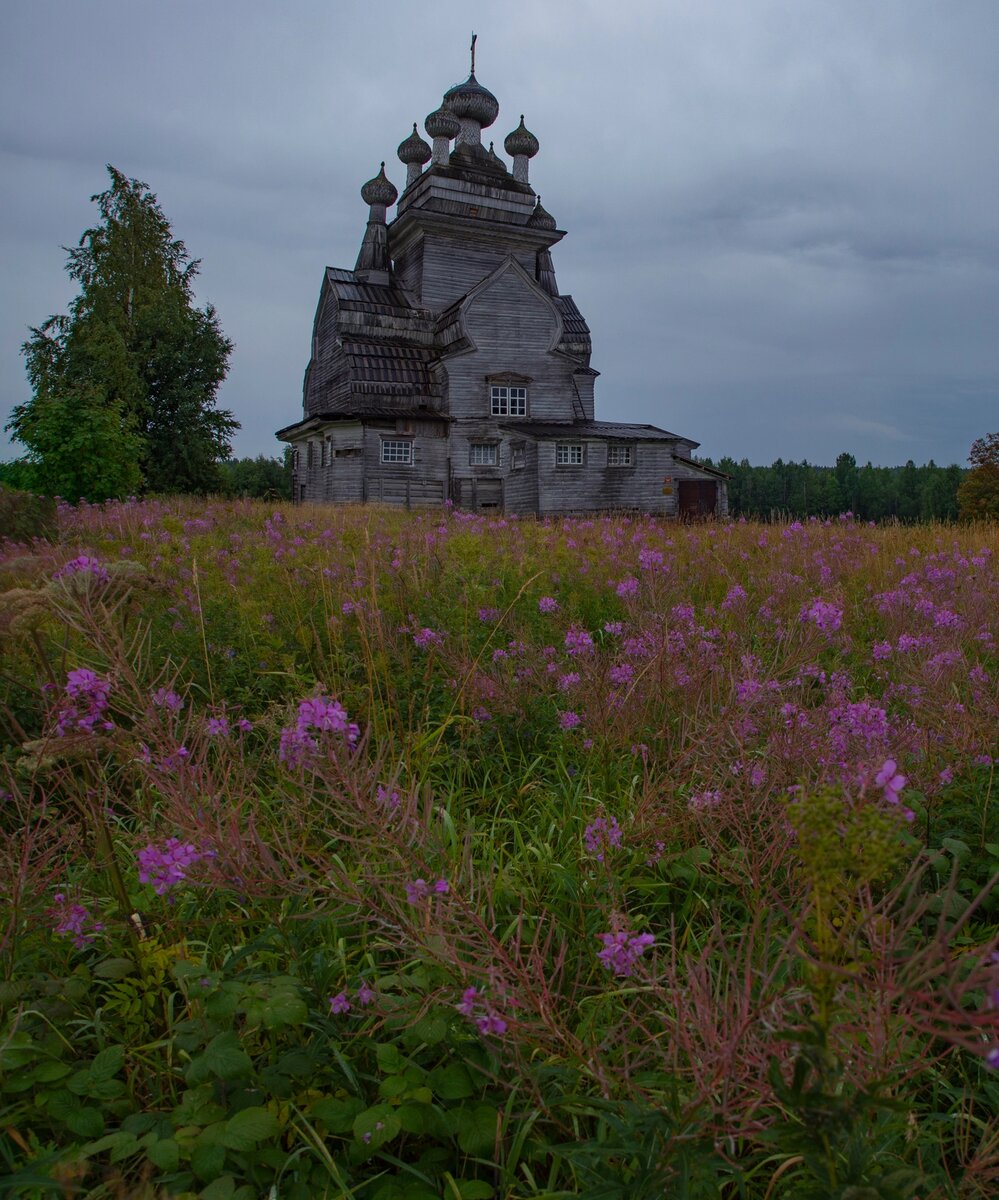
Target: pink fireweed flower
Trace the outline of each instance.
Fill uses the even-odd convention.
[[[687,806],[689,811],[696,812],[707,811],[720,805],[723,799],[722,793],[717,790],[705,790],[690,797]]]
[[[558,682],[559,689],[563,691],[568,691],[580,682],[580,675],[575,672],[568,672],[559,677]]]
[[[571,711],[562,711],[559,716],[559,724],[560,728],[567,731],[577,727],[581,724],[581,719],[577,712]]]
[[[106,583],[110,582],[110,576],[106,568],[95,558],[84,554],[69,561],[53,574],[53,578],[58,579],[75,575],[87,575],[96,583]]]
[[[559,610],[559,605],[556,599],[550,596],[542,596],[538,602],[538,608],[541,613],[553,613]]]
[[[89,669],[76,669],[68,673],[65,690],[68,701],[61,706],[57,715],[57,735],[63,736],[75,729],[92,734],[95,730],[112,731],[115,725],[105,714],[108,707],[108,696],[111,686],[109,681],[101,678]]]
[[[463,992],[461,1002],[456,1006],[458,1011],[463,1015],[467,1017],[472,1017],[479,997],[479,991],[473,986],[468,988]]]
[[[461,1001],[456,1005],[457,1011],[474,1022],[480,1034],[500,1036],[508,1030],[508,1021],[478,989],[473,986],[463,992]]]
[[[506,1020],[497,1014],[493,1013],[488,1013],[476,1019],[476,1026],[480,1032],[487,1035],[491,1034],[499,1036],[506,1032],[508,1025]]]
[[[179,711],[183,706],[184,702],[178,694],[171,690],[161,687],[151,695],[152,703],[157,707],[162,707],[174,712]]]
[[[434,894],[442,895],[449,893],[449,884],[447,880],[441,878],[430,884],[421,877],[404,885],[407,901],[413,905],[421,903]]]
[[[635,595],[639,589],[639,583],[637,579],[632,576],[628,576],[618,582],[615,589],[618,596],[623,598],[628,596]]]
[[[564,643],[567,651],[570,655],[580,655],[590,653],[593,649],[593,638],[588,632],[574,626],[566,634]]]
[[[627,663],[613,665],[608,672],[608,677],[611,683],[620,686],[624,686],[631,682],[634,676],[634,668]]]
[[[875,784],[883,790],[885,799],[892,803],[897,803],[899,795],[906,784],[906,777],[897,772],[897,764],[893,759],[887,759],[875,777]]]
[[[137,854],[140,882],[152,884],[157,895],[164,895],[172,888],[186,881],[190,868],[198,863],[215,858],[215,851],[210,849],[198,850],[192,843],[184,843],[176,838],[170,838],[160,846],[149,844]]]
[[[94,920],[90,912],[84,905],[77,903],[70,903],[63,892],[54,895],[55,906],[50,912],[54,921],[53,930],[58,935],[68,937],[77,949],[82,949],[94,941],[96,934],[104,930],[104,924]]]
[[[602,965],[618,977],[628,977],[632,975],[636,964],[646,950],[655,944],[655,936],[650,934],[633,934],[626,931],[620,931],[616,933],[606,933],[598,935],[604,947],[597,955]]]
[[[351,1004],[345,992],[342,991],[328,999],[331,1013],[337,1015],[345,1014],[351,1010]]]
[[[844,614],[842,609],[832,603],[816,598],[809,607],[802,609],[800,616],[802,622],[809,621],[813,623],[821,630],[826,633],[832,633],[838,631],[841,627]]]
[[[413,635],[413,641],[416,646],[421,649],[426,649],[432,646],[439,646],[443,644],[443,636],[438,632],[425,626]]]
[[[211,737],[227,737],[230,732],[229,722],[225,716],[207,718],[205,726],[205,733]]]
[[[377,994],[373,988],[365,981],[360,986],[357,991],[357,1000],[360,1006],[365,1007],[369,1006],[376,1001]]]
[[[593,855],[599,861],[604,861],[606,852],[611,849],[619,848],[623,840],[623,834],[616,817],[608,818],[598,817],[584,828],[584,843],[588,852]]]

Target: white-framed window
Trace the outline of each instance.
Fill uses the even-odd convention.
[[[584,451],[581,443],[556,443],[555,460],[557,466],[579,466],[584,464]]]
[[[494,443],[473,443],[470,447],[470,463],[474,466],[495,466],[498,462],[498,446]]]
[[[380,461],[386,464],[411,465],[413,460],[413,444],[412,440],[390,439],[382,439]]]
[[[609,445],[607,453],[607,462],[608,466],[619,467],[630,467],[633,463],[633,451],[631,446],[613,445]]]
[[[512,470],[517,470],[525,468],[525,448],[523,443],[511,445],[511,460],[510,465]]]
[[[527,416],[527,388],[522,386],[493,385],[490,390],[491,414],[495,416]]]

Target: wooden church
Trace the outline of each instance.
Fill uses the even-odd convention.
[[[492,93],[476,81],[473,38],[471,75],[449,90],[424,124],[432,146],[414,131],[397,149],[408,175],[401,197],[383,169],[360,189],[370,214],[355,268],[326,268],[314,324],[311,356],[304,379],[304,418],[276,434],[293,447],[295,500],[322,503],[380,502],[415,507],[451,503],[462,508],[542,515],[635,509],[670,516],[726,513],[725,476],[690,461],[698,442],[651,425],[596,420],[590,330],[571,296],[559,292],[551,252],[564,235],[531,187],[528,170],[540,144],[522,120],[504,141],[508,162],[482,144],[482,131],[495,123],[500,107]]]

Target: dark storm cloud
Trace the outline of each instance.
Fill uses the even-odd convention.
[[[972,438],[999,425],[999,217],[999,158],[993,126],[999,91],[993,60],[999,13],[992,0],[946,5],[920,0],[626,2],[618,6],[566,0],[490,4],[247,3],[22,1],[3,10],[0,123],[3,273],[0,283],[0,378],[4,411],[28,396],[18,349],[28,326],[65,307],[71,294],[59,245],[73,243],[94,215],[87,197],[103,187],[105,161],[150,183],[179,236],[203,263],[198,296],[213,302],[237,348],[220,400],[243,421],[238,453],[278,452],[271,431],[295,419],[323,265],[353,265],[367,214],[357,192],[383,158],[397,186],[405,176],[394,148],[467,70],[468,36],[479,32],[478,76],[500,100],[500,118],[487,135],[499,144],[523,111],[541,143],[531,180],[568,235],[554,252],[560,286],[573,294],[593,328],[599,416],[656,422],[701,440],[704,452],[767,461],[779,456],[830,462],[841,449],[878,462],[963,460]]]

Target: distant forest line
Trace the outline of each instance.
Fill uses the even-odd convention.
[[[898,467],[858,466],[853,456],[845,453],[838,456],[835,466],[819,466],[806,462],[786,462],[779,458],[769,466],[753,466],[746,460],[700,458],[696,460],[727,474],[730,515],[768,519],[780,513],[794,517],[828,516],[851,511],[859,520],[898,520],[902,522],[951,521],[958,519],[958,490],[968,471],[956,465],[938,467],[933,461],[918,467],[911,460]]]
[[[861,520],[897,520],[905,523],[958,520],[958,489],[969,471],[956,465],[941,467],[932,462],[918,467],[911,460],[898,467],[858,466],[852,455],[841,453],[833,467],[777,460],[769,466],[753,466],[746,460],[698,458],[698,462],[727,474],[730,516],[760,518],[830,516],[849,511]],[[290,454],[283,458],[262,456],[226,460],[219,464],[219,491],[226,495],[273,500],[291,500],[292,482]],[[0,482],[16,488],[27,486],[20,463],[0,464]]]

